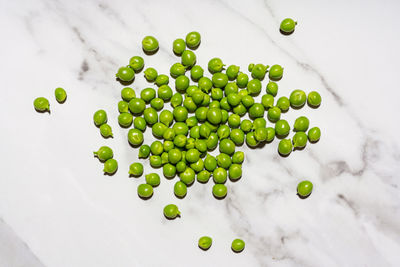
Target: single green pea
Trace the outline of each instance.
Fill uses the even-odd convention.
[[[129,102],[129,109],[133,114],[137,115],[142,114],[142,113],[145,109],[146,108],[146,104],[144,100],[140,98],[135,98],[130,101]]]
[[[180,55],[184,52],[186,48],[186,44],[184,40],[180,38],[178,39],[176,39],[173,43],[173,51],[176,55]]]
[[[267,115],[268,119],[272,122],[275,122],[279,120],[281,116],[281,110],[276,106],[273,107],[268,109]]]
[[[146,121],[148,125],[152,125],[156,123],[158,120],[158,115],[156,110],[150,107],[151,108],[146,108],[143,113],[144,118]]]
[[[242,97],[241,101],[243,105],[247,108],[250,108],[254,103],[255,102],[253,97],[249,95],[245,95],[247,96]]]
[[[309,181],[305,180],[299,183],[297,187],[297,192],[299,196],[305,198],[309,196],[312,192],[313,188],[313,184]]]
[[[273,96],[276,96],[278,91],[278,84],[275,82],[271,81],[267,83],[266,91],[267,93]]]
[[[231,109],[231,107],[228,102],[227,97],[225,97],[221,99],[220,102],[220,108],[226,110],[226,111],[230,111]]]
[[[233,65],[231,65],[227,68],[226,73],[227,75],[229,80],[233,80],[237,78],[238,74],[240,69],[239,66]]]
[[[125,101],[122,100],[118,102],[118,110],[120,113],[129,112],[129,103]]]
[[[236,79],[236,83],[239,88],[245,88],[248,84],[249,78],[247,74],[240,72],[237,77]]]
[[[185,97],[183,104],[183,105],[188,111],[192,113],[196,111],[197,107],[197,106],[191,97]]]
[[[163,148],[165,152],[169,152],[170,150],[174,148],[174,144],[173,142],[169,140],[165,140],[163,143]]]
[[[242,121],[240,125],[240,129],[245,133],[249,132],[253,128],[253,124],[250,120],[246,119]]]
[[[269,66],[268,65],[266,66],[262,64],[255,64],[251,71],[251,75],[254,79],[263,80],[267,71],[267,70]]]
[[[207,120],[211,123],[215,125],[219,124],[221,122],[222,118],[222,114],[220,109],[218,108],[209,108],[207,112]]]
[[[289,33],[289,34],[293,32],[297,24],[294,20],[290,18],[287,18],[283,20],[280,25],[280,31],[287,34]]]
[[[204,99],[204,95],[205,95],[202,91],[198,90],[199,91],[194,92],[192,96],[193,102],[197,105],[201,105]]]
[[[190,131],[190,137],[195,139],[200,138],[200,126],[195,126],[191,128]]]
[[[144,59],[142,57],[138,56],[135,56],[131,58],[129,62],[129,65],[136,73],[141,71],[144,67]]]
[[[247,85],[247,89],[250,95],[255,96],[257,96],[261,91],[262,86],[260,80],[256,79],[253,79],[249,81]]]
[[[235,144],[232,140],[228,139],[223,139],[220,141],[219,148],[220,152],[223,153],[230,155],[234,155],[233,154],[235,151]]]
[[[247,89],[246,89],[241,89],[238,93],[241,98],[244,99],[242,98],[249,95],[249,93]]]
[[[175,86],[176,90],[181,92],[185,92],[189,85],[189,78],[184,75],[181,75],[177,77],[175,81]]]
[[[290,154],[292,150],[292,143],[290,139],[282,139],[279,143],[278,147],[278,151],[280,155],[286,156]]]
[[[216,168],[213,172],[213,179],[216,184],[224,184],[226,182],[227,178],[227,172],[224,168],[218,167],[220,168]]]
[[[274,81],[280,80],[282,78],[283,74],[283,68],[279,65],[275,64],[277,65],[272,65],[269,71],[269,78]]]
[[[147,36],[143,38],[142,43],[142,48],[144,52],[149,53],[153,53],[157,51],[159,47],[159,44],[156,38],[152,36]]]
[[[238,106],[237,104],[237,106],[233,108],[233,112],[238,115],[242,117],[243,116],[247,113],[247,110],[245,106],[241,103],[240,102]]]
[[[57,101],[57,102],[62,103],[64,103],[67,97],[67,95],[66,91],[62,88],[61,89],[60,87],[55,89],[55,97]]]
[[[177,122],[172,126],[174,127],[172,127],[176,135],[182,135],[187,136],[187,135],[189,131],[189,129],[187,125],[183,122]]]
[[[268,142],[272,142],[275,137],[275,129],[271,127],[267,127],[266,130],[267,128],[267,136],[266,141]]]
[[[190,164],[190,167],[197,173],[201,172],[204,168],[204,163],[202,159],[200,158],[197,162]]]
[[[172,164],[177,164],[182,158],[182,154],[180,150],[175,148],[173,149],[172,149],[168,152],[169,162]]]
[[[239,239],[236,239],[232,241],[232,243],[231,247],[233,251],[238,253],[239,252],[243,251],[245,247],[245,242],[243,240]]]
[[[169,163],[168,163],[164,165],[163,166],[163,175],[167,178],[171,178],[175,177],[177,170],[177,168],[173,165]]]
[[[219,199],[223,199],[227,194],[227,187],[223,184],[215,184],[212,189],[212,192],[215,198]]]
[[[145,131],[147,123],[146,122],[144,118],[142,117],[136,117],[133,122],[134,126],[134,128],[139,130],[143,132],[144,131]]]
[[[179,216],[180,218],[180,211],[179,211],[177,206],[173,204],[170,204],[165,206],[163,212],[165,217],[169,219],[174,219]]]
[[[282,97],[280,97],[277,102],[276,106],[283,112],[289,111],[288,110],[290,106],[290,102],[288,98],[284,96]]]
[[[188,138],[186,142],[185,148],[188,150],[190,149],[194,149],[195,147],[195,139],[193,138]]]
[[[207,140],[207,147],[209,151],[211,151],[215,149],[217,147],[218,143],[218,136],[217,134],[212,132],[209,136]]]
[[[250,63],[248,66],[248,71],[251,72],[252,72],[253,69],[255,65],[254,63]]]
[[[135,163],[133,163],[130,165],[128,174],[136,177],[140,177],[143,173],[143,165],[141,163],[137,162]]]
[[[112,137],[113,137],[112,129],[111,126],[105,123],[106,124],[103,124],[99,127],[101,135],[105,138]]]
[[[228,104],[229,102],[230,106],[235,107],[241,102],[241,97],[236,93],[232,93],[227,96]]]
[[[197,31],[192,31],[186,35],[186,44],[190,49],[194,49],[198,47],[199,46],[201,41],[201,37],[200,33],[196,32]]]
[[[139,197],[146,199],[151,197],[153,194],[153,187],[151,185],[147,184],[140,184],[137,189],[137,190]]]
[[[198,150],[196,149],[189,149],[186,153],[186,159],[189,163],[193,163],[198,161],[200,157],[200,154]]]
[[[161,155],[161,164],[164,165],[169,163],[168,153],[167,152],[163,152]]]
[[[133,117],[131,113],[120,113],[118,117],[118,121],[121,127],[125,127],[126,128],[130,126],[131,126],[131,125],[133,121]]]
[[[178,106],[182,105],[183,99],[182,95],[180,93],[176,93],[172,96],[171,101],[171,106],[174,108]]]
[[[203,153],[207,151],[207,144],[206,140],[201,139],[197,139],[195,142],[195,148],[200,151],[199,152]]]
[[[177,63],[173,64],[170,68],[170,74],[173,78],[177,78],[179,76],[184,75],[186,71],[186,67],[184,66],[180,63]]]
[[[223,97],[223,92],[221,88],[212,88],[211,91],[211,98],[214,100],[221,100]]]
[[[309,120],[308,118],[304,116],[300,116],[295,120],[294,127],[293,127],[295,132],[299,131],[301,132],[306,132],[309,126]]]
[[[291,106],[295,108],[301,108],[299,107],[305,106],[304,105],[306,101],[306,95],[304,91],[300,90],[293,90],[289,98]]]
[[[196,57],[195,53],[189,50],[185,50],[182,54],[181,57],[181,61],[182,65],[189,67],[194,66],[196,62]]]
[[[229,168],[232,163],[231,157],[228,154],[222,153],[218,155],[217,154],[216,160],[217,158],[217,165],[222,168],[227,169]]]
[[[249,114],[250,118],[259,118],[264,116],[265,109],[263,105],[259,103],[256,103],[252,105],[249,110]]]
[[[164,140],[166,140],[170,141],[174,140],[175,136],[176,135],[174,130],[171,128],[167,128],[169,129],[166,129],[163,135]]]
[[[185,107],[181,106],[177,106],[179,107],[174,108],[173,113],[174,119],[178,122],[182,122],[186,120],[188,116],[188,111]]]
[[[230,127],[227,125],[220,125],[218,128],[217,133],[220,140],[225,139],[223,138],[228,138],[230,134]]]
[[[129,102],[131,100],[136,97],[136,94],[134,90],[130,87],[126,87],[121,90],[121,98],[125,101]]]
[[[197,181],[201,183],[207,183],[209,180],[211,176],[211,173],[210,172],[206,170],[204,170],[200,171],[197,175]]]
[[[207,77],[203,77],[205,76],[201,77],[198,81],[198,87],[204,92],[208,93],[211,89],[213,85],[213,84],[212,80]]]
[[[197,81],[201,78],[203,77],[204,73],[204,71],[202,67],[198,65],[196,65],[192,67],[190,73],[191,73],[191,77],[193,81]]]
[[[230,134],[230,138],[234,143],[234,144],[238,146],[243,144],[245,136],[242,130],[237,128],[238,129],[233,129]]]
[[[195,174],[194,170],[189,167],[188,167],[182,172],[181,172],[179,176],[181,181],[187,185],[192,185],[195,179]]]
[[[128,82],[133,81],[134,77],[135,77],[135,73],[133,69],[127,66],[124,66],[119,68],[115,76],[120,80],[124,82]]]
[[[164,101],[160,98],[155,98],[153,99],[152,99],[150,103],[151,107],[158,111],[161,111],[159,110],[163,109],[164,105]]]
[[[186,123],[189,128],[191,128],[198,125],[198,119],[194,116],[190,116],[192,117],[188,117],[186,120]]]
[[[174,142],[175,146],[180,147],[185,147],[187,139],[188,138],[184,135],[180,134],[181,135],[176,135],[174,139]]]
[[[156,93],[155,89],[151,88],[146,88],[142,90],[140,96],[141,94],[141,99],[143,99],[146,103],[150,103],[150,101],[156,97]]]
[[[198,92],[202,92],[198,86],[194,85],[190,85],[186,90],[186,95],[192,97],[194,93]]]
[[[296,132],[292,139],[294,149],[299,148],[304,148],[306,146],[308,137],[304,132],[299,132],[301,131],[297,132]]]
[[[222,115],[221,119],[221,123],[223,124],[227,122],[229,117],[229,114],[226,110],[222,109],[221,110],[221,115]]]
[[[255,139],[259,142],[263,142],[266,141],[266,140],[268,136],[268,132],[266,128],[261,127],[256,129],[255,128],[254,135]]]
[[[204,124],[205,125],[209,128],[210,128],[211,132],[217,132],[218,126],[210,123],[211,122],[205,121]]]
[[[250,147],[252,148],[257,146],[260,143],[255,139],[254,132],[250,132],[246,134],[246,144]]]
[[[168,76],[164,74],[160,74],[160,76],[159,74],[155,80],[155,84],[160,87],[160,86],[164,85],[168,85],[169,81],[169,77]]]
[[[204,138],[208,138],[210,136],[211,130],[206,124],[202,124],[200,127],[200,136]]]
[[[183,161],[179,161],[176,165],[176,169],[178,173],[181,173],[185,171],[187,167],[187,164]]]
[[[225,87],[227,85],[228,81],[228,77],[225,73],[219,72],[215,73],[214,73],[212,77],[212,82],[214,86],[214,87],[221,88]]]
[[[133,146],[138,146],[142,144],[144,140],[143,134],[140,130],[136,129],[130,129],[128,132],[128,139],[129,143]]]
[[[206,107],[210,104],[211,99],[210,95],[206,94],[205,94],[203,99],[203,103],[202,101],[201,106]]]
[[[150,155],[150,161],[149,159],[151,167],[156,168],[160,168],[162,165],[162,161],[161,157],[156,155],[152,155],[151,157]]]
[[[318,127],[315,127],[311,128],[308,132],[308,138],[311,143],[315,143],[316,142],[320,139],[321,133],[320,129]]]
[[[150,146],[146,145],[142,145],[141,147],[140,145],[138,156],[140,158],[148,158],[150,154],[151,151]]]
[[[160,113],[159,118],[160,122],[169,127],[173,121],[174,116],[172,112],[168,110],[164,110]]]
[[[220,109],[220,102],[216,100],[215,100],[211,102],[209,106],[209,108]]]
[[[309,105],[310,106],[315,108],[319,106],[320,106],[322,100],[320,94],[318,92],[314,91],[313,91],[308,94],[307,101]]]
[[[258,118],[254,120],[253,123],[253,127],[252,127],[254,130],[258,128],[265,128],[266,126],[266,120],[263,118]]]
[[[152,127],[152,134],[157,138],[163,138],[163,136],[165,132],[168,128],[167,126],[160,122],[155,123]]]
[[[274,105],[274,98],[273,96],[269,94],[266,94],[262,96],[261,104],[263,105],[265,109],[268,109],[273,107]]]
[[[224,67],[225,66],[220,58],[212,58],[208,63],[208,69],[210,73],[214,74],[222,71]]]
[[[151,145],[150,147],[151,151],[152,154],[155,155],[161,155],[163,151],[163,144],[159,141],[154,141]]]
[[[237,84],[235,82],[231,82],[227,84],[224,89],[225,96],[229,96],[227,95],[234,93],[238,94],[239,92],[239,90]]]
[[[187,188],[186,184],[180,181],[177,181],[174,186],[174,193],[177,197],[182,198],[186,196],[187,192]]]
[[[206,170],[211,172],[215,170],[217,166],[217,161],[215,157],[211,155],[208,154],[205,159],[204,162],[205,168]]]
[[[232,164],[229,168],[229,178],[234,181],[235,181],[241,178],[242,174],[242,166],[238,164]]]
[[[106,174],[110,174],[110,175],[114,174],[117,170],[118,168],[118,164],[116,160],[112,158],[105,161],[104,166],[103,172]]]
[[[103,110],[99,110],[95,112],[93,118],[94,122],[97,127],[101,126],[103,124],[107,123],[107,115],[105,111]],[[46,109],[40,110],[38,111],[44,111],[49,109],[47,107]]]
[[[228,119],[228,125],[232,128],[238,128],[240,125],[240,116],[236,114],[231,114]]]
[[[145,175],[145,179],[147,184],[151,185],[153,187],[157,187],[160,183],[160,176],[156,173],[152,173]]]
[[[208,108],[206,107],[202,107],[198,108],[195,112],[195,117],[196,117],[198,121],[202,122],[206,120],[207,118]]]
[[[244,161],[244,152],[240,151],[236,151],[232,157],[232,163],[235,164],[242,164]]]
[[[275,132],[278,137],[284,137],[288,135],[290,131],[290,127],[288,122],[286,120],[280,119],[282,120],[277,121],[275,125]]]
[[[107,146],[101,146],[98,151],[93,152],[93,153],[96,158],[97,156],[99,160],[103,162],[109,159],[113,158],[113,152],[111,148]]]

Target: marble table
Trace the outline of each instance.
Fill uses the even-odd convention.
[[[258,1],[112,1],[0,0],[1,66],[1,108],[0,241],[0,266],[58,267],[193,266],[400,266],[400,149],[398,117],[400,113],[398,82],[400,36],[398,32],[400,1]],[[147,66],[155,66],[160,73],[168,73],[170,65],[179,60],[171,51],[172,41],[196,29],[202,34],[202,44],[196,51],[199,65],[205,66],[212,57],[218,56],[227,64],[238,64],[245,72],[249,63],[281,64],[285,69],[284,77],[279,83],[279,96],[288,95],[293,89],[318,90],[324,99],[319,109],[291,110],[283,116],[291,124],[300,115],[309,116],[312,125],[322,128],[322,140],[284,158],[277,154],[277,141],[258,149],[238,148],[246,153],[242,179],[236,183],[228,182],[228,197],[221,201],[211,196],[212,181],[205,185],[194,183],[185,199],[178,199],[171,193],[176,180],[163,179],[150,201],[138,199],[136,188],[145,178],[127,178],[128,165],[137,160],[137,151],[127,144],[127,130],[118,127],[116,107],[122,86],[115,81],[114,73],[134,55],[144,55]],[[120,168],[114,176],[103,176],[101,164],[91,153],[104,144],[114,149]],[[107,110],[115,137],[104,140],[92,122],[92,113],[99,108]],[[159,53],[146,57],[141,50],[141,39],[148,34],[156,36],[160,43]],[[302,200],[296,194],[296,184],[305,178],[314,182],[314,191],[309,198]],[[299,21],[295,33],[287,37],[278,32],[279,22],[287,16]],[[32,101],[37,96],[47,96],[51,102],[51,114],[39,114],[33,110]],[[180,219],[169,221],[162,216],[162,206],[175,202],[183,213]],[[211,235],[215,241],[207,253],[196,247],[201,235]],[[60,86],[68,91],[68,99],[62,106],[54,100],[53,89]],[[231,241],[237,237],[246,241],[246,249],[237,255],[230,250]],[[141,73],[132,84],[137,93],[147,85]],[[146,142],[152,142],[151,132],[146,130]],[[148,161],[143,160],[146,173],[151,171]]]

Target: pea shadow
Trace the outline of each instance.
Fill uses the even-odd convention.
[[[243,249],[239,251],[232,250],[234,249],[232,247],[231,250],[236,254],[242,253],[241,252],[245,249]]]
[[[171,221],[174,220],[179,217],[180,219],[181,217],[181,215],[179,214],[174,218],[167,218],[169,217],[165,216],[165,213],[164,216],[167,220]]]
[[[296,195],[301,199],[306,199],[312,194],[310,194],[306,196],[302,196],[297,193]],[[297,189],[296,188],[296,190],[297,190]]]
[[[141,199],[146,201],[150,199],[151,197],[152,199],[153,193],[148,197],[143,197],[138,194],[139,198],[141,198]]]
[[[142,51],[148,56],[150,56],[156,54],[159,50],[159,46],[156,50],[149,52],[151,51],[145,51],[142,47]]]
[[[129,174],[129,178],[138,178],[142,176],[142,174],[140,175]]]
[[[204,248],[200,247],[200,245],[197,246],[202,250],[205,251],[209,250],[210,246],[209,248]]]
[[[62,101],[56,101],[60,104],[64,104],[66,101],[68,97],[66,95],[66,98]]]
[[[46,110],[42,111],[35,109],[36,112],[44,114],[45,113],[49,113],[50,116],[51,112],[50,110]]]
[[[112,177],[113,176],[117,173],[118,169],[113,173],[105,173],[102,175]]]
[[[307,106],[313,109],[317,109],[322,105],[320,104],[316,106],[312,105],[307,101]]]
[[[236,183],[241,180],[242,176],[238,177],[240,178],[233,179],[229,178],[230,182],[235,183]]]
[[[314,144],[318,143],[320,139],[319,139],[315,141],[311,141],[309,140],[308,139],[309,143]]]
[[[275,82],[279,81],[283,78],[283,74],[280,78],[269,77],[270,80]]]
[[[278,149],[278,153],[281,157],[286,158],[290,156],[288,155],[290,155],[292,151],[286,155],[280,153]]]
[[[284,138],[288,137],[289,133],[285,135],[280,135],[276,134],[275,136],[279,139],[286,139]]]
[[[122,81],[121,79],[117,78],[116,77],[116,81],[120,82],[120,84],[124,86],[128,86],[132,84],[134,82],[135,78],[134,77],[132,81]]]
[[[303,108],[305,106],[305,102],[304,104],[298,107],[295,107],[291,105],[291,108],[295,110],[299,110]]]
[[[293,148],[293,152],[296,151],[302,151],[307,147],[305,146],[303,147],[295,147]]]
[[[187,193],[183,196],[179,196],[174,193],[175,196],[179,199],[184,199],[186,197]]]
[[[281,34],[286,36],[291,35],[294,31],[294,30],[290,32],[285,32],[280,29],[281,30],[279,30]]]
[[[128,140],[128,144],[133,148],[138,148],[143,144],[135,145],[131,144]]]
[[[218,197],[214,195],[213,194],[214,198],[216,198],[218,200],[222,200],[226,198],[227,194],[226,195],[222,197]]]
[[[193,47],[186,47],[189,48],[191,50],[196,51],[199,47],[201,44],[201,39],[199,43],[199,44]]]

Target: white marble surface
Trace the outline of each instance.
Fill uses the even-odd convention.
[[[398,78],[400,55],[398,1],[165,1],[45,1],[0,1],[0,24],[1,86],[0,109],[1,126],[0,223],[0,266],[96,267],[161,266],[400,266],[400,174],[400,148],[398,118],[400,112]],[[140,44],[142,37],[150,33],[158,38],[162,49],[154,56],[145,56],[146,66],[154,66],[162,73],[168,73],[169,66],[180,59],[171,53],[172,41],[192,30],[202,33],[202,44],[196,52],[199,64],[203,66],[214,56],[220,56],[226,64],[236,64],[246,69],[249,62],[277,63],[285,66],[285,78],[279,82],[281,95],[288,95],[293,89],[318,90],[323,98],[323,105],[314,111],[307,107],[283,115],[291,123],[302,114],[308,115],[312,124],[322,128],[321,141],[283,159],[276,154],[277,142],[255,150],[242,147],[246,154],[243,179],[236,183],[228,183],[228,197],[220,202],[211,196],[212,182],[192,186],[184,200],[176,199],[172,193],[174,181],[164,179],[149,202],[138,199],[135,188],[145,178],[129,179],[127,173],[128,165],[137,159],[137,152],[127,144],[126,129],[118,128],[116,107],[121,87],[114,79],[116,69],[134,55],[143,55]],[[111,145],[119,162],[119,171],[112,177],[102,175],[102,166],[91,154],[101,145]],[[107,111],[116,136],[111,140],[104,140],[92,123],[92,113],[100,107]],[[296,183],[305,178],[310,179],[315,185],[313,194],[305,201],[295,195]],[[47,96],[51,102],[52,115],[35,113],[31,103],[36,96]],[[293,17],[300,23],[292,36],[283,36],[278,31],[279,21],[286,17]],[[167,221],[162,215],[162,207],[169,202],[178,204],[183,215],[181,219]],[[195,245],[200,235],[211,235],[214,240],[212,248],[205,253]],[[53,97],[53,89],[59,86],[66,88],[69,97],[64,105],[57,104]],[[230,243],[237,236],[247,241],[244,253],[234,254],[230,249]],[[147,84],[139,74],[133,86],[137,92]],[[152,171],[145,161],[145,172]],[[145,139],[151,141],[148,130]]]

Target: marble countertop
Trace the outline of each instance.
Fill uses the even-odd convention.
[[[1,129],[0,220],[0,266],[59,267],[192,266],[400,266],[400,149],[398,117],[400,113],[398,77],[400,56],[399,1],[266,1],[114,1],[0,0],[1,89],[0,106]],[[116,105],[120,98],[121,85],[115,81],[114,72],[134,55],[143,55],[147,66],[155,66],[160,73],[168,73],[170,65],[179,60],[171,51],[172,41],[193,30],[202,34],[202,44],[196,51],[199,65],[205,66],[210,58],[218,56],[227,64],[238,64],[244,71],[249,63],[281,64],[285,69],[284,78],[279,83],[279,96],[288,95],[293,89],[318,90],[324,101],[319,109],[292,110],[283,116],[291,123],[300,115],[308,115],[312,125],[322,128],[322,140],[284,158],[277,155],[277,141],[258,149],[241,148],[246,154],[242,179],[236,183],[228,182],[228,197],[220,202],[211,196],[212,181],[205,185],[194,183],[185,199],[177,199],[172,192],[175,180],[163,180],[149,201],[138,199],[135,188],[144,180],[127,178],[129,164],[137,160],[137,152],[127,144],[127,130],[118,127]],[[120,167],[114,176],[103,176],[100,162],[91,153],[104,144],[113,148]],[[115,138],[104,140],[92,122],[92,113],[99,108],[107,110]],[[160,43],[159,53],[144,57],[140,39],[149,34],[156,36]],[[303,201],[296,196],[296,184],[305,178],[314,182],[314,193]],[[299,21],[295,33],[287,37],[278,32],[279,22],[287,16]],[[48,97],[51,102],[51,115],[34,112],[31,101],[38,96]],[[183,214],[181,219],[169,221],[162,216],[162,206],[175,202]],[[197,240],[204,234],[214,238],[213,246],[206,253],[197,247]],[[236,236],[246,241],[246,249],[238,255],[230,251],[230,243]],[[53,96],[53,89],[60,86],[68,91],[66,104],[57,104]],[[132,85],[138,93],[147,84],[141,73]],[[147,161],[143,161],[146,173],[151,170]],[[151,131],[146,131],[146,140],[150,140]]]

